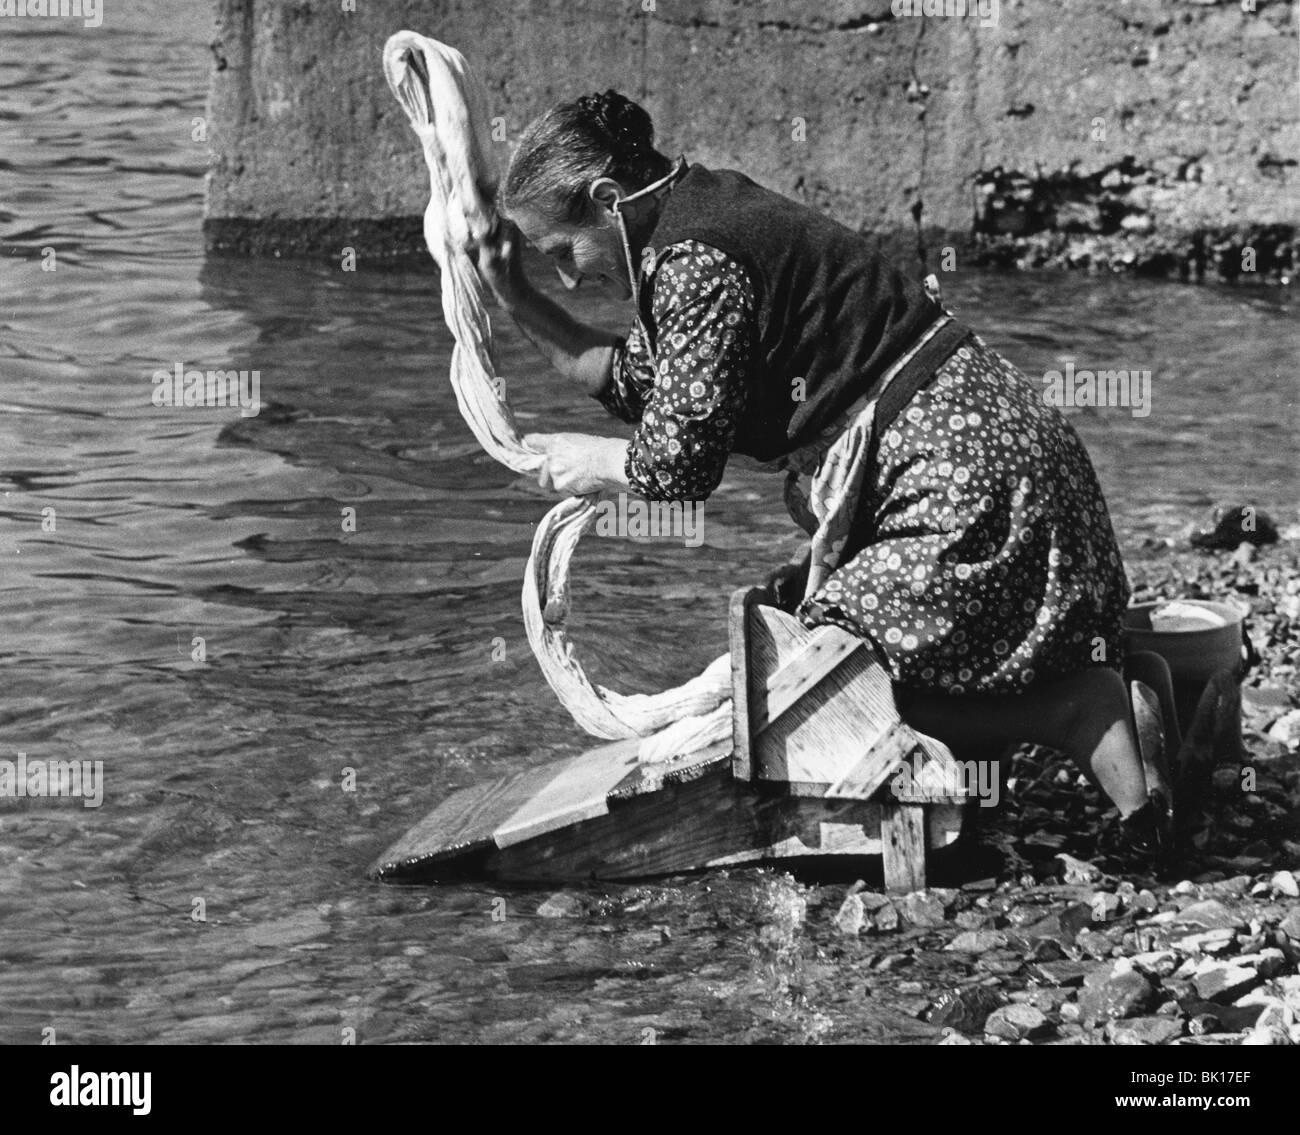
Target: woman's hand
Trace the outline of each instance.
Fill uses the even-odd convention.
[[[581,496],[607,489],[615,490],[628,488],[623,468],[627,444],[619,440],[575,433],[529,434],[523,438],[524,446],[545,455],[546,459],[539,473],[538,483],[543,488],[567,495]]]
[[[774,605],[792,614],[804,597],[807,584],[811,557],[811,546],[803,551],[800,558],[783,565],[770,574],[765,582]]]
[[[498,216],[496,226],[480,244],[470,240],[466,250],[475,261],[478,272],[501,306],[508,310],[519,303],[527,296],[531,287],[522,268],[522,235],[514,223]]]

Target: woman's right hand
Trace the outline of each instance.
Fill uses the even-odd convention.
[[[498,216],[495,227],[480,244],[472,242],[467,250],[475,261],[479,273],[502,307],[508,309],[522,300],[526,295],[530,286],[522,266],[522,235],[513,222]]]

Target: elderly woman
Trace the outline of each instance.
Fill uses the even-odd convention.
[[[1039,742],[1072,756],[1119,808],[1123,846],[1154,852],[1168,830],[1167,785],[1150,783],[1137,750],[1120,666],[1120,621],[1129,593],[1106,505],[1084,447],[1072,427],[1016,369],[962,326],[857,233],[734,172],[669,159],[655,148],[651,119],[637,104],[612,91],[556,105],[527,127],[500,188],[502,225],[477,253],[479,269],[498,301],[554,366],[621,419],[638,424],[631,442],[578,434],[532,435],[527,442],[547,455],[541,486],[567,494],[630,490],[651,499],[702,500],[716,488],[732,454],[786,473],[786,505],[810,536],[808,563],[774,577],[794,594],[803,623],[839,625],[869,641],[893,677],[900,711],[908,722],[965,754],[993,755],[1012,742]],[[583,324],[528,283],[519,262],[522,240],[552,260],[568,288],[590,278],[635,307],[630,331],[622,337]]]

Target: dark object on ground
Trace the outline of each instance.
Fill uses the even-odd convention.
[[[1257,546],[1276,543],[1279,537],[1275,524],[1268,515],[1249,505],[1218,507],[1213,514],[1212,527],[1199,531],[1191,536],[1193,546],[1209,549],[1235,550],[1241,543],[1249,543]]]

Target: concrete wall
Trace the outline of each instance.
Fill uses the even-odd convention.
[[[1258,276],[1289,275],[1297,250],[1300,137],[1296,15],[1286,2],[1223,0],[1000,0],[994,26],[981,26],[992,0],[965,16],[911,16],[898,0],[716,0],[358,0],[352,13],[338,0],[220,0],[209,118],[213,153],[206,230],[210,250],[334,255],[351,243],[363,261],[423,252],[418,223],[428,192],[418,145],[383,80],[379,53],[390,32],[409,27],[462,49],[484,79],[512,143],[528,120],[555,101],[611,85],[645,102],[655,119],[663,149],[709,164],[730,166],[898,247],[924,248],[930,267],[938,267],[944,249],[1017,264],[1127,265],[1145,271],[1236,274],[1243,243],[1254,249]]]

